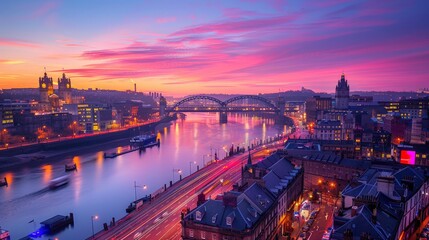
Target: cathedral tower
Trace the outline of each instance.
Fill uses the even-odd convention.
[[[43,77],[39,77],[39,85],[40,101],[41,103],[45,103],[49,102],[49,96],[53,94],[54,92],[53,86],[53,82],[52,78],[47,76],[46,69]]]
[[[62,78],[58,78],[58,84],[59,96],[66,104],[70,104],[72,103],[71,86],[71,82],[70,78],[67,78],[64,72],[62,75]]]
[[[346,79],[344,73],[342,73],[341,78],[338,82],[338,84],[336,87],[335,97],[336,103],[335,108],[338,109],[348,109],[349,101],[349,92],[350,88]]]

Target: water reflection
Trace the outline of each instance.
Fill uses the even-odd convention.
[[[41,220],[60,214],[75,213],[75,225],[73,229],[68,229],[50,238],[69,239],[84,239],[91,235],[91,225],[87,222],[94,213],[100,213],[100,220],[94,223],[95,231],[100,231],[104,222],[109,222],[112,216],[118,219],[125,215],[124,209],[134,198],[134,189],[132,185],[135,180],[141,185],[147,185],[148,189],[143,192],[139,189],[139,195],[149,193],[153,190],[161,188],[172,180],[178,181],[180,175],[187,176],[191,166],[191,172],[195,172],[197,165],[201,166],[205,165],[217,155],[219,159],[223,159],[231,148],[231,142],[235,146],[246,147],[268,137],[290,129],[281,127],[275,128],[272,123],[261,118],[237,114],[231,115],[227,124],[219,124],[219,117],[213,114],[189,114],[186,120],[178,120],[169,126],[162,125],[157,137],[162,138],[161,146],[150,148],[143,152],[135,151],[113,158],[104,159],[104,153],[121,152],[129,149],[128,140],[124,141],[124,147],[107,147],[102,151],[96,152],[74,153],[69,156],[59,159],[51,164],[33,168],[23,168],[9,173],[1,174],[6,176],[11,185],[7,188],[0,189],[0,216],[2,226],[11,231],[14,237],[19,238],[29,233],[26,228],[29,214],[34,218]],[[69,184],[59,190],[40,192],[36,190],[45,188],[51,179],[57,176],[64,175],[64,164],[71,163],[70,159],[76,164],[78,171],[68,173],[71,180]]]
[[[52,165],[44,165],[43,167],[42,165],[43,175],[43,182],[47,185],[49,183],[52,178]]]

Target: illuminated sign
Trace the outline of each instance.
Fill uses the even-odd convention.
[[[401,150],[400,158],[400,162],[401,164],[405,164],[414,165],[415,163],[415,155],[416,155],[415,151],[405,150]]]

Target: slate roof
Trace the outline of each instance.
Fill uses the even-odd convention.
[[[214,200],[210,199],[193,210],[185,216],[185,220],[191,220],[195,223],[227,229],[230,229],[238,231],[242,231],[252,227],[269,208],[273,205],[275,198],[263,188],[257,184],[254,183],[242,193],[237,193],[237,207],[224,206],[223,200]],[[197,220],[197,212],[201,212],[201,220]],[[228,216],[231,220],[231,226],[227,222]]]
[[[353,230],[353,239],[360,239],[360,234],[364,232],[369,233],[372,239],[393,240],[396,234],[396,230],[399,224],[399,220],[391,216],[385,212],[381,210],[377,210],[377,216],[374,224],[372,220],[372,212],[367,206],[363,205],[358,208],[356,216],[350,218],[350,220],[338,227],[333,226],[335,230],[331,238],[332,239],[344,239],[344,232],[348,229]]]
[[[400,202],[408,201],[421,187],[425,182],[427,178],[423,169],[407,166],[397,170],[391,169],[392,170],[371,168],[361,175],[358,180],[349,184],[343,191],[343,196],[348,196],[355,198],[362,196],[372,196],[376,197],[376,223],[371,222],[372,214],[367,205],[359,206],[357,215],[353,217],[350,216],[351,208],[346,212],[345,216],[336,216],[335,225],[335,232],[332,239],[343,239],[344,232],[348,229],[352,229],[354,239],[359,239],[360,234],[363,232],[369,233],[373,239],[394,239],[400,222],[403,216],[403,208]],[[379,176],[388,177],[392,177],[394,185],[393,192],[393,199],[382,192],[377,192],[377,180]],[[411,189],[406,187],[407,181],[412,182],[414,186]]]

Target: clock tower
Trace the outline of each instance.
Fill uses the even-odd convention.
[[[58,84],[59,96],[66,104],[70,104],[72,103],[71,86],[71,82],[70,78],[67,78],[64,72],[62,75],[62,78],[58,78]]]
[[[53,94],[54,92],[53,85],[53,81],[51,77],[48,77],[46,71],[45,72],[43,77],[39,77],[39,87],[40,99],[40,103],[48,103],[49,101],[49,96]]]

